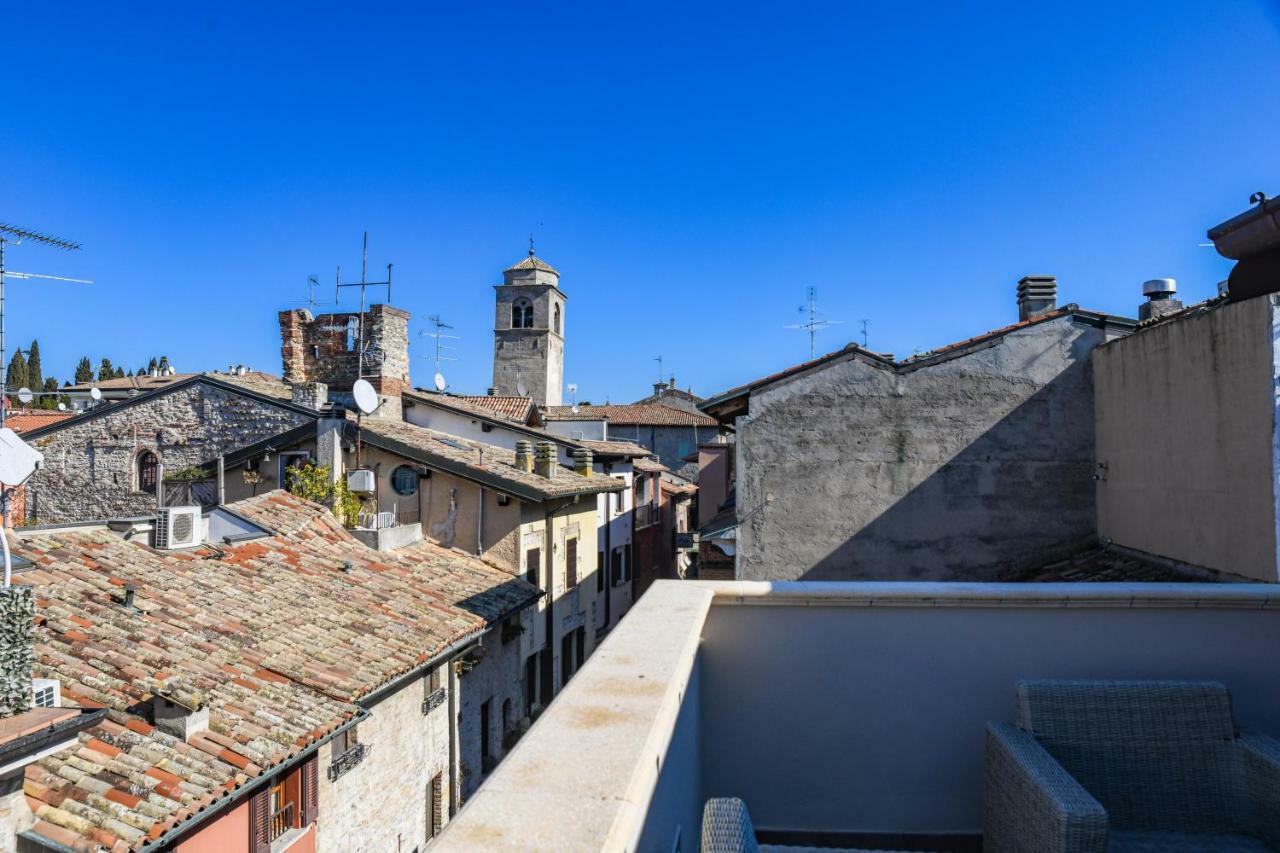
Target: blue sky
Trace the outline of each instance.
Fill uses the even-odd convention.
[[[369,230],[372,268],[395,262],[396,303],[414,313],[414,333],[438,312],[463,336],[446,371],[456,391],[483,391],[491,366],[492,286],[535,233],[539,254],[559,268],[567,295],[567,377],[587,400],[630,400],[649,391],[659,353],[679,383],[705,395],[807,358],[806,336],[788,328],[812,285],[827,316],[845,321],[820,335],[819,351],[838,348],[869,318],[871,347],[907,355],[1014,321],[1015,280],[1027,272],[1058,275],[1062,300],[1132,316],[1145,278],[1176,276],[1185,299],[1209,297],[1230,266],[1203,244],[1207,227],[1245,208],[1251,191],[1280,194],[1279,11],[1272,2],[1215,3],[986,3],[363,4],[29,4],[5,11],[6,88],[0,134],[0,219],[74,237],[85,249],[70,255],[26,244],[9,253],[10,268],[92,278],[93,287],[15,283],[9,289],[9,340],[41,339],[45,369],[67,379],[82,354],[133,368],[164,352],[180,370],[218,369],[234,362],[279,372],[277,311],[305,298],[309,273],[331,283],[336,265],[358,272],[361,231]],[[430,384],[429,342],[414,340],[414,380]]]

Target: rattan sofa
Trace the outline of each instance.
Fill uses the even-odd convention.
[[[1280,851],[1280,742],[1261,735],[1236,733],[1228,688],[1216,682],[1136,681],[1022,681],[1016,688],[1016,724],[988,724],[985,769],[984,849],[990,853],[1103,853],[1190,853]]]

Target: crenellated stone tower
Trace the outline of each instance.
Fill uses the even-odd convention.
[[[503,272],[504,283],[496,286],[495,344],[492,385],[500,395],[520,395],[520,385],[539,406],[561,406],[564,375],[564,307],[567,297],[558,287],[559,273],[530,250],[529,256]]]

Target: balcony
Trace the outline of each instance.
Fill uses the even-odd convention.
[[[974,851],[981,846],[985,722],[1012,719],[1014,682],[1022,678],[1214,678],[1229,685],[1239,726],[1280,735],[1280,692],[1275,682],[1274,649],[1280,646],[1280,586],[1256,584],[1105,584],[766,583],[657,581],[444,832],[437,849],[697,851],[701,811],[708,797],[734,795],[746,800],[762,842]]]

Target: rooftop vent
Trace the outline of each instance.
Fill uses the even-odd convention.
[[[533,444],[530,440],[517,440],[515,447],[515,467],[522,471],[532,473],[533,469]]]
[[[549,479],[554,478],[557,465],[557,455],[555,443],[548,441],[538,441],[535,446],[534,472],[540,476]]]
[[[1057,282],[1054,276],[1033,275],[1035,276],[1026,276],[1019,280],[1017,287],[1017,301],[1019,313],[1019,321],[1027,321],[1056,310]]]
[[[185,742],[194,735],[209,729],[209,707],[202,695],[192,689],[181,686],[167,686],[156,691],[153,697],[153,715],[155,727],[162,731]]]
[[[1176,280],[1171,278],[1159,278],[1144,282],[1142,290],[1148,301],[1139,306],[1139,321],[1145,321],[1157,319],[1175,313],[1183,309],[1183,303],[1175,298],[1177,287]]]

